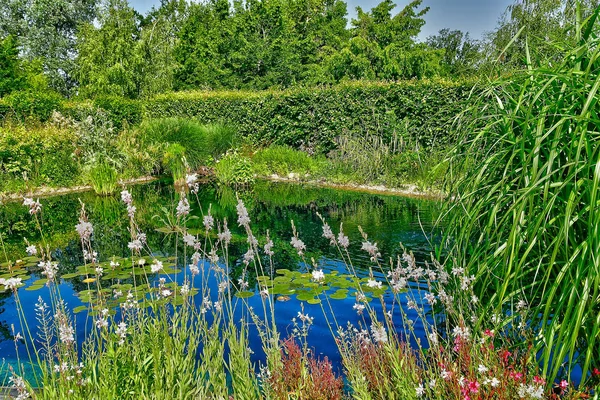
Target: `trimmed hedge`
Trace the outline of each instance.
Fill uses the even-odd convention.
[[[374,134],[390,140],[396,132],[402,142],[428,149],[451,143],[456,139],[449,134],[454,117],[464,109],[473,85],[468,82],[427,81],[393,83],[355,82],[331,87],[293,89],[286,91],[267,91],[255,92],[233,91],[197,92],[178,92],[161,95],[147,100],[133,100],[115,97],[105,97],[83,102],[68,102],[43,94],[13,94],[0,100],[0,116],[36,117],[43,121],[50,116],[52,109],[56,109],[68,115],[82,107],[96,106],[106,110],[115,127],[122,128],[124,123],[137,126],[143,119],[174,117],[194,118],[203,124],[214,123],[224,123],[237,129],[240,136],[248,138],[256,144],[264,145],[273,143],[287,145],[297,148],[303,145],[321,152],[325,152],[335,148],[335,138],[343,134],[361,135]]]
[[[335,138],[342,134],[353,134],[357,135],[374,134],[390,139],[395,131],[406,142],[428,148],[444,145],[454,140],[449,133],[451,124],[455,116],[463,110],[473,85],[466,83],[456,83],[440,81],[425,82],[377,83],[359,82],[327,88],[298,89],[281,92],[183,92],[161,95],[145,102],[144,118],[152,118],[177,116],[197,119],[204,124],[219,121],[237,127],[241,136],[250,138],[257,144],[277,143],[298,147],[302,145],[315,147],[318,151],[328,151],[335,147]]]
[[[62,110],[63,104],[63,99],[61,95],[51,92],[38,92],[20,91],[9,94],[0,100],[0,119],[9,118],[15,119],[19,121],[23,121],[30,119],[43,122],[49,119],[54,110]]]

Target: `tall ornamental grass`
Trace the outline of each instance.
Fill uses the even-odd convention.
[[[528,325],[535,333],[535,350],[544,374],[551,382],[561,375],[582,374],[584,382],[600,364],[600,113],[600,44],[596,22],[599,12],[597,8],[595,14],[583,22],[578,16],[577,36],[580,43],[559,64],[530,70],[493,82],[466,113],[468,123],[458,127],[465,133],[452,158],[453,169],[461,171],[462,177],[449,183],[454,200],[449,203],[450,221],[447,236],[452,264],[476,276],[475,290],[485,307],[478,317],[480,325],[498,316],[507,317],[506,327],[517,323],[517,307],[531,306],[530,319],[518,323]]]

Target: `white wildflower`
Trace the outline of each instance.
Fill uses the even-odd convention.
[[[214,224],[214,219],[210,213],[209,214],[204,216],[203,219],[203,224],[205,228],[206,231],[209,231],[213,228]]]
[[[37,255],[37,249],[35,245],[29,245],[28,247],[27,245],[26,251],[28,255],[33,256]]]
[[[325,277],[323,270],[316,270],[312,271],[312,280],[316,282],[320,282],[324,281]]]
[[[176,213],[177,217],[180,217],[188,215],[190,211],[190,205],[186,197],[183,197],[179,200],[178,205],[176,208]]]
[[[296,250],[299,256],[302,256],[305,250],[306,250],[306,246],[303,241],[298,238],[299,237],[293,236],[290,242],[290,243]]]
[[[388,341],[387,333],[386,332],[385,327],[379,324],[372,324],[371,327],[371,331],[374,341],[377,342],[383,343]]]
[[[153,273],[157,273],[163,270],[163,263],[160,261],[156,259],[154,259],[152,264],[151,265],[151,272]]]
[[[91,223],[82,219],[80,219],[78,224],[77,224],[75,228],[81,239],[82,240],[86,241],[90,239],[90,238],[93,233],[93,227]]]
[[[249,227],[250,220],[247,209],[242,201],[243,200],[238,200],[238,203],[236,207],[238,216],[238,222],[239,226]]]

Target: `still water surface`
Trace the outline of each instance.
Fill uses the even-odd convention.
[[[402,245],[414,252],[418,262],[429,260],[433,244],[439,239],[439,203],[427,200],[344,191],[297,184],[258,182],[252,190],[238,193],[248,209],[253,231],[262,246],[267,230],[275,244],[274,268],[297,270],[305,268],[290,244],[292,219],[307,248],[306,260],[313,258],[324,271],[348,272],[338,253],[322,235],[322,225],[316,213],[320,213],[337,233],[341,222],[351,242],[349,249],[353,262],[360,267],[359,275],[368,276],[369,255],[361,250],[360,226],[377,245],[385,260],[402,253]],[[53,257],[59,262],[60,275],[72,273],[83,263],[80,241],[74,229],[79,217],[80,201],[84,203],[94,230],[92,245],[101,261],[113,256],[129,257],[129,224],[125,207],[118,195],[103,198],[87,192],[40,199],[43,206],[40,220],[45,239],[50,245]],[[170,183],[154,182],[129,188],[134,197],[140,229],[148,235],[148,244],[155,254],[169,256],[183,253],[174,236],[156,230],[165,226],[167,213],[172,213],[177,203],[177,195]],[[244,230],[236,225],[236,193],[230,189],[207,184],[201,187],[198,196],[200,206],[192,204],[192,215],[201,217],[187,224],[201,231],[203,214],[210,205],[212,214],[217,221],[228,219],[233,238],[230,250],[230,269],[234,281],[242,271],[242,257],[248,247]],[[282,338],[293,329],[292,320],[303,307],[305,313],[315,318],[307,340],[317,355],[326,356],[339,366],[339,355],[321,306],[299,301],[292,295],[288,302],[275,301],[275,315]],[[35,244],[41,240],[35,221],[21,203],[10,203],[0,206],[0,232],[4,239],[6,256],[12,260],[26,257],[24,238]],[[0,356],[9,364],[15,364],[17,355],[11,331],[21,332],[14,295],[7,291],[0,293]],[[34,266],[28,272],[31,277],[19,291],[20,300],[24,306],[27,320],[34,336],[37,332],[34,305],[40,296],[49,303],[48,289],[29,290],[33,282],[42,277]],[[77,295],[88,288],[81,276],[60,281],[60,292],[70,309],[85,305]],[[331,301],[338,323],[369,323],[353,309],[355,297]],[[85,311],[74,315],[79,342],[83,340],[89,319]],[[257,361],[261,359],[261,344],[256,331],[250,329],[250,342]],[[215,287],[215,279],[198,276],[195,283],[196,288],[204,283]],[[246,300],[256,309],[262,308],[260,296],[256,295]],[[422,326],[417,319],[415,331],[422,335]],[[385,302],[391,302],[391,296],[385,296]],[[381,305],[373,304],[377,309],[381,314]],[[175,279],[182,283],[182,273]],[[179,264],[185,268],[184,260],[180,259]],[[0,262],[5,262],[3,253]]]

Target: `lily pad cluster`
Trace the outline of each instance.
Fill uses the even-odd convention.
[[[40,260],[38,257],[33,256],[29,256],[15,261],[5,262],[0,264],[0,279],[21,278],[23,282],[27,281],[31,278],[30,271],[32,268],[37,267],[37,265]],[[0,293],[4,293],[7,289],[4,288],[4,286],[0,286]]]
[[[283,297],[283,298],[295,295],[297,300],[301,301],[305,301],[310,304],[318,304],[325,295],[328,299],[341,300],[348,298],[356,297],[360,294],[364,295],[363,301],[369,301],[384,294],[388,287],[382,284],[378,286],[374,287],[368,285],[369,277],[362,278],[348,274],[341,274],[335,270],[325,273],[323,279],[315,281],[312,274],[307,272],[293,271],[286,269],[277,269],[275,277],[261,276],[257,278],[260,288],[266,288],[271,295]]]

